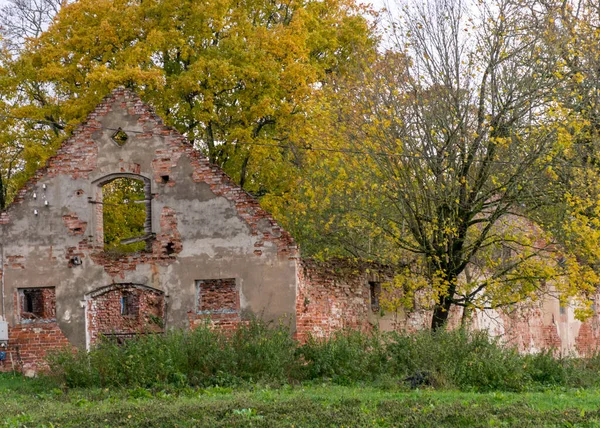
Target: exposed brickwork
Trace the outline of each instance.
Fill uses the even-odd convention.
[[[340,260],[336,260],[325,263],[320,263],[310,260],[303,260],[298,263],[298,290],[296,304],[296,321],[297,327],[296,336],[298,340],[303,341],[310,335],[314,337],[325,337],[337,330],[348,328],[367,330],[372,328],[368,318],[373,311],[371,303],[371,288],[369,282],[374,282],[367,273],[369,266],[354,264]],[[388,278],[389,270],[381,268],[381,273],[384,278]]]
[[[207,323],[214,328],[224,332],[234,332],[240,325],[247,324],[249,321],[242,321],[239,314],[199,314],[189,311],[188,314],[190,330]]]
[[[59,268],[70,267],[73,277],[81,273],[75,269],[88,269],[102,273],[92,275],[91,282],[105,274],[93,266],[100,265],[111,279],[98,285],[114,282],[129,282],[127,275],[142,265],[149,266],[154,274],[160,267],[174,264],[186,245],[177,225],[183,213],[175,206],[163,206],[151,223],[159,230],[151,230],[147,251],[124,254],[111,254],[104,251],[102,223],[102,199],[100,182],[102,173],[143,175],[161,186],[150,196],[160,202],[160,191],[166,186],[176,186],[174,170],[183,156],[191,162],[193,182],[206,182],[214,194],[231,202],[241,220],[249,226],[253,246],[247,257],[265,258],[275,252],[281,261],[298,258],[297,248],[290,235],[279,227],[270,214],[264,211],[255,199],[236,185],[217,167],[213,165],[174,129],[166,126],[153,110],[128,90],[118,89],[102,101],[83,124],[65,141],[54,156],[18,192],[13,202],[6,211],[0,213],[0,224],[12,233],[11,217],[23,202],[33,203],[33,193],[53,195],[50,207],[39,213],[38,222],[54,227],[64,225],[64,239],[68,239],[68,244],[62,244],[61,236],[56,236],[56,254],[52,256]],[[121,314],[122,286],[89,298],[86,303],[87,321],[90,331],[89,341],[93,343],[100,333],[126,335],[159,328],[156,319],[162,320],[164,313],[164,298],[161,293],[133,286],[132,312],[138,312],[139,316]],[[164,147],[153,152],[154,157],[142,156],[143,161],[126,159],[124,155],[108,169],[102,141],[106,136],[105,124],[113,120],[113,110],[124,108],[143,132],[129,134],[127,145],[148,142],[154,146],[157,136],[163,137]],[[189,320],[192,327],[207,318],[224,329],[233,329],[241,323],[239,290],[226,281],[206,287],[203,309],[196,308],[194,301],[182,302],[190,309]],[[39,339],[31,339],[36,344],[42,343],[46,350],[56,346],[67,344],[54,319],[62,317],[54,305],[52,310],[46,308],[16,329],[11,330],[11,346],[29,340],[34,323],[42,325]],[[4,270],[28,271],[38,258],[38,250],[26,253],[4,255]],[[26,314],[16,292],[13,297],[10,286],[14,301],[7,318],[13,322],[18,321],[20,314]],[[88,182],[92,187],[82,183],[69,188],[70,195],[52,186],[69,178]],[[86,199],[96,205],[89,205],[89,219],[81,210]],[[40,351],[37,357],[27,354],[27,361],[38,361],[45,353]],[[59,302],[58,309],[75,306],[69,301],[70,306]],[[40,240],[40,250],[45,251],[46,241]],[[67,201],[76,202],[72,207]],[[226,297],[220,298],[222,290]]]
[[[63,221],[70,235],[83,235],[87,227],[87,222],[81,221],[75,213],[70,213],[62,216]]]
[[[200,280],[196,281],[197,292],[196,311],[188,311],[189,322],[192,329],[206,322],[210,322],[222,330],[232,330],[236,328],[241,321],[240,312],[240,297],[235,278],[230,278],[226,279],[214,279]]]
[[[17,299],[19,304],[20,314],[19,318],[22,322],[56,321],[56,295],[54,287],[46,287],[44,288],[39,288],[19,289]]]
[[[219,279],[201,280],[197,281],[197,294],[198,292],[197,311],[200,314],[212,314],[239,313],[240,309],[239,293],[236,288],[236,282],[233,277],[228,279]]]
[[[10,255],[6,257],[7,264],[6,262],[6,267],[13,269],[24,269],[25,267],[23,263],[25,258],[23,257],[25,256],[17,255]]]
[[[154,174],[154,179],[156,183],[163,183],[163,177],[169,177],[169,180],[166,184],[171,187],[175,185],[175,181],[171,178],[173,169],[176,165],[182,153],[180,152],[173,152],[170,150],[164,149],[160,149],[155,151],[155,157],[152,163]]]
[[[558,334],[557,325],[557,320],[553,319],[551,324],[544,324],[542,309],[539,304],[533,304],[528,306],[524,305],[518,308],[512,310],[508,313],[503,311],[499,312],[504,325],[504,333],[503,340],[510,346],[515,346],[520,352],[526,352],[537,351],[545,349],[554,349],[560,352],[561,344],[561,340]]]
[[[141,166],[140,164],[127,162],[122,159],[119,162],[119,171],[123,173],[128,173],[135,174],[139,175],[141,171]]]
[[[155,181],[160,183],[163,176],[170,176],[182,154],[188,156],[194,168],[193,181],[207,183],[215,194],[226,198],[234,203],[239,215],[250,227],[254,235],[258,237],[258,246],[271,241],[276,247],[280,256],[294,258],[298,257],[298,250],[290,234],[279,227],[271,215],[262,209],[256,199],[240,188],[219,168],[213,165],[182,136],[175,129],[165,126],[162,120],[151,107],[141,101],[138,96],[125,88],[115,90],[100,103],[83,124],[74,131],[73,135],[64,142],[57,154],[48,160],[46,167],[39,170],[35,174],[18,193],[13,203],[6,212],[0,213],[0,224],[8,224],[11,207],[22,202],[27,194],[43,176],[69,175],[74,178],[87,178],[97,165],[98,146],[91,134],[100,130],[99,118],[110,112],[117,99],[126,99],[118,104],[134,116],[138,116],[138,122],[146,132],[136,134],[134,138],[142,140],[158,135],[165,137],[166,147],[156,152],[156,158],[152,161]],[[121,171],[139,173],[139,165],[121,161]],[[255,256],[262,256],[261,249],[254,252]],[[176,185],[169,179],[169,186]]]
[[[100,335],[111,336],[130,336],[140,333],[154,333],[163,331],[164,321],[164,297],[161,292],[144,287],[129,284],[127,285],[115,285],[92,294],[87,302],[87,315],[90,344],[96,343]]]
[[[380,283],[393,276],[393,272],[378,266],[356,266],[338,261],[324,263],[304,260],[299,263],[298,277],[298,291],[296,305],[297,327],[297,338],[303,342],[309,334],[315,337],[326,337],[335,331],[346,327],[369,330],[373,319],[371,291],[376,291]],[[467,320],[467,326],[474,329],[485,329],[508,346],[514,346],[521,352],[538,352],[544,350],[554,350],[555,354],[572,352],[577,350],[582,354],[589,354],[600,348],[600,316],[596,316],[580,326],[565,313],[549,316],[544,308],[544,301],[536,301],[497,311],[474,312]],[[417,305],[416,309],[397,318],[392,314],[386,314],[391,320],[387,326],[401,331],[412,332],[429,328],[431,321],[431,310]],[[463,310],[459,307],[453,307],[449,316],[449,329],[458,328],[462,322]],[[567,349],[570,328],[577,335],[576,344],[578,349]],[[380,301],[390,298],[389,291],[382,291]],[[373,272],[380,272],[380,281],[373,281]]]
[[[63,349],[70,346],[69,342],[55,321],[50,323],[35,323],[23,324],[9,328],[9,345],[7,349],[7,356],[6,361],[0,363],[0,371],[11,371],[13,370],[25,372],[29,370],[37,372],[47,367],[45,360],[46,354],[51,351]]]
[[[159,234],[157,234],[155,243],[153,245],[153,252],[156,252],[157,257],[162,259],[172,257],[181,252],[182,248],[182,243],[181,236],[177,228],[177,218],[175,210],[165,206],[162,210],[160,220],[160,226],[161,230]]]
[[[580,328],[575,341],[577,349],[581,355],[593,355],[600,350],[600,317],[596,312],[592,317],[582,324]],[[598,301],[597,297],[595,301]]]
[[[290,234],[280,228],[270,214],[263,210],[254,198],[238,186],[218,167],[209,163],[207,159],[191,146],[188,141],[175,130],[164,125],[162,121],[149,106],[145,104],[136,96],[125,89],[115,92],[100,105],[110,106],[113,97],[125,96],[127,100],[122,106],[129,109],[131,115],[139,115],[138,122],[148,130],[147,134],[137,134],[135,138],[140,139],[149,138],[154,134],[159,134],[165,137],[166,149],[158,150],[153,163],[155,182],[161,182],[163,176],[170,176],[180,157],[184,154],[190,158],[194,168],[193,177],[194,181],[207,183],[215,195],[224,197],[234,203],[238,213],[247,223],[251,227],[253,234],[259,237],[259,242],[271,242],[275,244],[281,257],[297,257],[298,253],[297,248]]]

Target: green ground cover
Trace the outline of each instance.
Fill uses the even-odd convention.
[[[124,389],[93,388],[83,389],[60,389],[46,379],[25,379],[18,376],[0,375],[0,426],[31,427],[85,426],[90,427],[137,426],[224,427],[239,426],[292,427],[417,426],[422,427],[455,426],[591,426],[600,426],[600,389],[569,389],[555,388],[542,391],[517,393],[505,392],[476,393],[472,392],[421,390],[407,391],[404,386],[394,384],[375,386],[342,386],[329,384],[285,386],[278,388],[245,385],[236,388],[212,387],[208,388]]]
[[[522,355],[490,338],[483,332],[421,332],[412,334],[342,331],[324,340],[309,340],[305,345],[295,342],[286,328],[254,321],[237,329],[233,335],[225,335],[207,325],[191,331],[172,331],[162,335],[145,335],[122,344],[104,340],[89,351],[68,349],[49,355],[49,370],[45,376],[32,380],[9,374],[0,375],[0,426],[46,427],[69,426],[96,427],[132,426],[231,427],[239,426],[308,427],[339,427],[384,426],[396,427],[483,426],[600,426],[600,354],[584,358],[565,357],[555,358],[551,352],[533,355]]]

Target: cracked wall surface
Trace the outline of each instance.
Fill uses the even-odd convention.
[[[17,355],[16,345],[35,328],[48,337],[61,336],[56,343],[61,345],[88,346],[96,340],[94,331],[110,331],[110,324],[94,330],[89,315],[94,303],[89,297],[99,290],[112,285],[136,284],[164,296],[163,325],[169,328],[187,328],[197,319],[197,281],[235,279],[239,309],[235,319],[222,319],[222,313],[209,318],[212,322],[232,325],[254,314],[273,320],[283,317],[295,319],[296,273],[297,249],[291,237],[259,205],[257,201],[236,185],[217,167],[212,165],[175,130],[164,125],[161,119],[134,94],[124,89],[118,89],[103,100],[51,159],[18,193],[13,203],[0,216],[0,251],[3,288],[2,315],[10,324],[9,358],[34,365],[36,359]],[[102,214],[101,183],[114,176],[124,176],[144,180],[150,187],[151,232],[146,251],[118,254],[104,252]],[[29,323],[25,329],[19,317],[18,303],[12,298],[18,290],[53,286],[56,296],[56,319],[53,327],[46,323]],[[112,137],[119,128],[128,134],[124,145],[116,144]],[[117,331],[122,328],[122,319],[115,316],[112,327]]]

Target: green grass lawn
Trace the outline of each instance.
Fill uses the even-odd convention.
[[[256,426],[288,427],[332,426],[433,426],[600,426],[600,390],[553,390],[523,393],[475,393],[425,390],[405,391],[390,385],[385,388],[328,385],[288,386],[276,389],[263,387],[190,389],[149,391],[144,389],[123,390],[89,389],[62,390],[41,379],[32,380],[0,374],[0,426],[54,427],[61,426],[158,426],[205,427]]]

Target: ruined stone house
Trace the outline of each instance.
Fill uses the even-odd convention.
[[[287,322],[300,341],[310,334],[322,337],[342,327],[367,328],[377,324],[383,329],[416,329],[428,325],[427,312],[383,314],[379,305],[382,282],[393,274],[382,269],[375,275],[372,270],[301,260],[294,241],[255,200],[193,148],[178,132],[166,126],[153,110],[127,89],[118,89],[102,101],[42,169],[20,190],[11,206],[0,215],[0,345],[6,346],[0,354],[0,370],[36,368],[47,351],[69,345],[88,348],[102,335],[123,338],[142,333],[161,332],[168,328],[191,328],[207,320],[223,328],[232,328],[252,315]],[[139,182],[143,191],[143,234],[136,240],[145,244],[141,251],[115,254],[105,250],[103,189],[119,178]],[[598,317],[585,325],[575,325],[571,316],[557,306],[512,320],[508,314],[500,315],[502,333],[517,331],[516,341],[524,350],[547,346],[572,346],[576,338],[586,334],[584,343],[598,343]],[[485,317],[478,324],[486,326]]]
[[[99,105],[47,163],[20,191],[9,208],[0,214],[0,318],[8,328],[8,337],[0,331],[0,339],[7,347],[0,368],[6,370],[34,365],[41,361],[47,351],[70,344],[80,347],[93,345],[101,334],[119,339],[144,332],[159,332],[169,328],[190,328],[207,319],[223,328],[229,328],[253,315],[269,320],[283,319],[299,337],[323,324],[330,328],[362,322],[367,316],[367,304],[356,300],[352,309],[344,312],[335,310],[324,318],[305,316],[322,304],[302,295],[301,272],[305,270],[293,240],[253,198],[235,184],[218,168],[211,164],[176,131],[166,126],[153,110],[127,89],[117,89]],[[137,181],[143,186],[145,212],[141,251],[120,254],[106,251],[104,243],[103,191],[111,182],[124,178]],[[340,287],[345,298],[352,294],[347,287]]]

